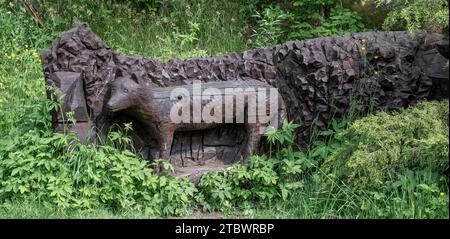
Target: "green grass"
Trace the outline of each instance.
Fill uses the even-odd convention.
[[[303,189],[293,194],[288,200],[277,203],[268,208],[263,208],[251,209],[244,212],[243,216],[251,218],[301,218],[305,219],[362,218],[404,218],[408,219],[415,218],[449,218],[448,204],[449,206],[448,187],[446,191],[442,197],[439,190],[434,190],[428,191],[416,186],[420,183],[414,183],[415,179],[407,178],[401,182],[409,189],[393,190],[386,190],[384,187],[379,190],[367,191],[360,191],[347,187],[345,184],[334,179],[330,179],[331,185],[320,180],[318,175],[317,177],[308,178]],[[424,180],[427,184],[431,181]],[[242,215],[242,213],[237,213],[237,215]]]
[[[41,205],[37,203],[23,202],[18,201],[0,207],[0,218],[11,219],[59,219],[63,218],[76,219],[95,219],[99,218],[106,219],[126,219],[128,218],[139,219],[156,218],[154,217],[138,212],[134,211],[130,211],[114,212],[109,209],[105,209],[97,208],[94,210],[82,210],[62,211],[55,208],[48,207]]]
[[[237,1],[210,1],[206,0],[186,1],[173,1],[170,11],[159,13],[139,11],[127,4],[109,4],[104,1],[80,1],[72,1],[72,2],[56,14],[51,9],[55,7],[56,3],[47,3],[49,10],[46,11],[49,20],[45,22],[44,28],[51,29],[57,32],[69,29],[74,18],[89,23],[93,31],[106,41],[109,46],[123,54],[136,54],[163,59],[170,59],[176,57],[186,58],[192,56],[223,53],[243,50],[247,47],[244,35],[246,30],[245,19],[245,14],[241,14],[242,8]]]
[[[34,202],[14,201],[0,206],[0,218],[5,219],[157,219],[162,217],[146,214],[142,211],[124,210],[116,210],[109,208],[97,208],[90,210],[60,210],[57,208],[50,207]],[[181,217],[165,217],[173,219],[182,218],[191,219],[202,218],[208,219],[223,218],[234,218],[236,215],[224,215],[220,213],[205,213],[198,211],[195,213]]]

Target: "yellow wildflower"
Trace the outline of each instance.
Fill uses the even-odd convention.
[[[38,57],[38,53],[37,52],[33,52],[32,55],[32,56],[37,58]]]
[[[445,195],[445,193],[444,192],[440,192],[440,196],[442,199]]]
[[[376,54],[374,57],[375,60],[379,58],[378,54],[377,56]]]
[[[366,48],[364,47],[361,48],[362,51],[366,51]]]
[[[11,59],[11,56],[8,56],[8,59]]]

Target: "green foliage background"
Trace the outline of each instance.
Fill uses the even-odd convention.
[[[388,0],[375,0],[380,5],[392,9],[388,14],[386,19],[383,25],[383,29],[388,30],[402,30],[406,29],[410,30],[421,29],[425,29],[433,31],[444,32],[448,34],[449,26],[449,8],[448,1],[444,0],[394,0],[396,1]]]

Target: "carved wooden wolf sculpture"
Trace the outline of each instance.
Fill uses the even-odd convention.
[[[108,110],[112,112],[122,111],[140,121],[150,133],[156,136],[159,144],[159,158],[169,159],[173,137],[175,131],[188,131],[209,129],[223,123],[244,123],[246,127],[247,141],[242,158],[245,159],[248,155],[256,153],[264,128],[271,124],[278,124],[285,116],[285,106],[283,100],[276,89],[265,83],[255,80],[201,83],[201,87],[207,90],[198,92],[192,85],[185,85],[176,87],[151,87],[150,84],[134,73],[130,76],[125,76],[119,69],[111,87],[111,95],[107,105]]]

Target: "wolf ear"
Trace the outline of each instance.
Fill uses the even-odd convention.
[[[141,82],[141,77],[136,74],[137,73],[132,73],[131,75],[131,79],[138,84],[142,83]]]
[[[117,68],[116,71],[115,75],[116,79],[118,77],[123,77],[125,73],[124,73],[123,69],[119,68]]]

